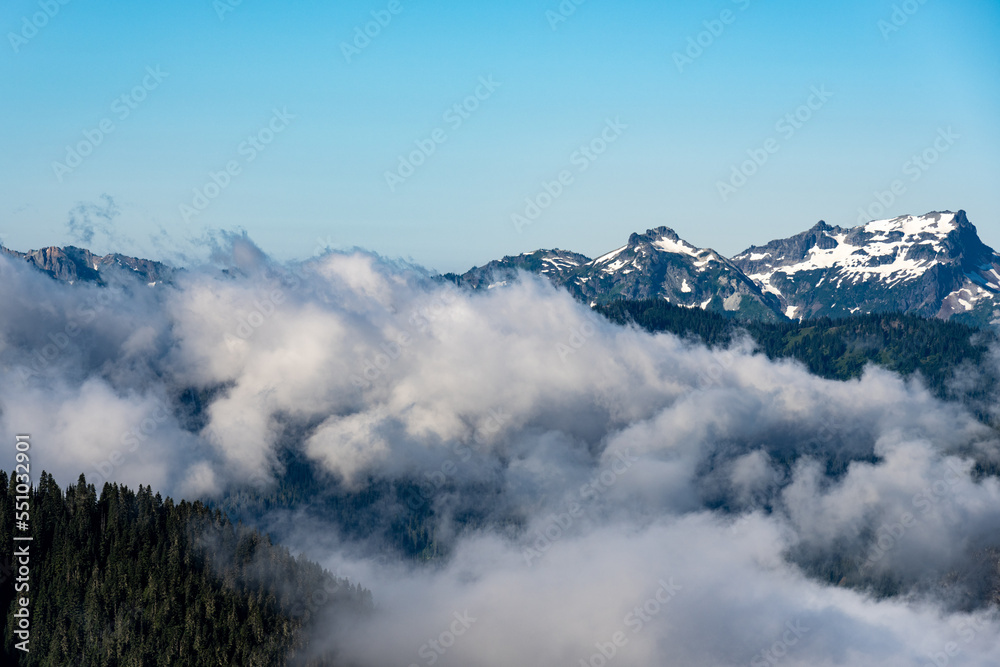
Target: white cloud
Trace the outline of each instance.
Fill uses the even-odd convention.
[[[279,448],[296,447],[322,469],[356,489],[369,478],[445,481],[429,499],[451,557],[435,568],[354,559],[355,549],[329,547],[336,526],[301,531],[292,543],[333,568],[345,568],[376,593],[381,613],[338,639],[358,664],[426,664],[420,648],[467,609],[478,620],[439,657],[442,665],[581,664],[623,627],[628,611],[654,596],[661,579],[671,577],[684,588],[653,618],[618,651],[613,664],[751,664],[797,621],[809,626],[780,664],[923,665],[957,641],[964,665],[996,664],[995,624],[973,600],[989,598],[978,586],[996,584],[982,571],[1000,528],[1000,490],[995,479],[974,480],[971,457],[996,457],[997,435],[956,403],[941,403],[919,384],[873,368],[853,382],[817,379],[795,362],[771,362],[745,342],[723,351],[611,324],[544,281],[531,278],[487,293],[468,293],[364,253],[330,254],[294,271],[271,264],[248,240],[236,236],[215,254],[231,271],[189,270],[173,288],[102,291],[83,285],[67,286],[0,257],[0,302],[8,316],[0,324],[0,433],[32,432],[38,462],[65,484],[84,471],[174,494],[212,495],[277,472]],[[521,532],[489,524],[474,532],[458,531],[453,513],[469,507],[522,526]],[[101,467],[137,428],[143,442],[110,468]],[[37,356],[73,322],[80,328],[48,359]],[[901,596],[880,600],[870,594],[888,578]],[[983,623],[966,642],[969,606]],[[525,553],[549,533],[547,546],[526,563]],[[821,579],[843,565],[841,581]]]

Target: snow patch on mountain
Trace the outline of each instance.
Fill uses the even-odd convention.
[[[589,264],[593,265],[597,265],[608,262],[613,259],[626,250],[629,246],[623,246],[594,260]]]
[[[951,311],[951,313],[959,313],[973,311],[983,300],[990,300],[996,295],[974,284],[954,291],[945,297],[943,302],[942,309],[946,309]]]
[[[888,220],[872,221],[863,226],[866,232],[883,234],[879,240],[888,240],[893,235],[901,232],[904,236],[903,241],[912,243],[925,240],[929,237],[935,237],[940,240],[956,229],[955,214],[950,212],[932,213],[925,216],[904,216]],[[939,246],[935,246],[936,251]]]
[[[975,321],[982,321],[983,300],[1000,300],[1000,257],[979,239],[976,230],[963,211],[953,212],[946,211],[874,221],[849,229],[829,226],[822,221],[807,231],[789,238],[773,241],[762,247],[752,247],[732,259],[766,294],[777,296],[786,315],[792,312],[794,317],[840,316],[850,313],[897,310],[947,318],[953,315],[972,313]]]
[[[580,266],[580,262],[578,262],[566,257],[556,256],[551,256],[542,258],[543,265],[546,267],[541,269],[541,273],[546,274],[552,272],[560,273],[567,270]]]
[[[832,242],[825,247],[814,245],[803,260],[796,263],[777,266],[767,263],[774,270],[755,273],[751,277],[774,291],[770,284],[773,273],[780,272],[790,276],[798,273],[819,270],[838,269],[840,276],[856,283],[873,279],[884,281],[890,285],[918,278],[936,263],[935,258],[922,252],[913,253],[914,248],[936,254],[942,252],[942,242],[955,228],[953,213],[923,217],[907,216],[891,220],[873,221],[864,226],[859,234],[857,229],[831,233],[824,230],[821,235]],[[751,261],[761,261],[771,253],[750,253],[736,258],[747,258]]]
[[[651,245],[660,250],[670,253],[683,254],[695,257],[698,257],[703,251],[679,239],[675,240],[664,236],[652,242]]]

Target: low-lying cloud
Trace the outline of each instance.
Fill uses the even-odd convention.
[[[65,483],[84,471],[90,480],[146,484],[168,494],[219,498],[247,484],[265,489],[284,473],[282,453],[291,448],[348,493],[380,480],[413,482],[419,491],[398,503],[432,510],[436,536],[447,555],[425,566],[400,558],[382,544],[357,545],[315,517],[285,531],[292,546],[372,589],[380,611],[358,625],[332,627],[327,638],[351,662],[362,665],[775,665],[991,665],[1000,661],[994,605],[1000,597],[1000,484],[981,470],[998,456],[998,435],[959,403],[943,403],[914,381],[871,367],[858,381],[834,382],[811,375],[798,363],[769,361],[746,340],[724,350],[612,324],[541,279],[525,275],[515,284],[481,293],[467,292],[420,271],[361,252],[329,254],[295,267],[273,263],[245,238],[233,236],[214,256],[214,266],[180,272],[174,284],[151,287],[123,278],[107,287],[61,284],[15,260],[0,258],[1,437],[32,433],[34,463]],[[471,510],[486,518],[472,525],[462,519]]]

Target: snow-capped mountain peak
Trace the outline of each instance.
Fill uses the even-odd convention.
[[[820,221],[801,234],[752,247],[729,260],[712,249],[700,248],[682,239],[672,228],[659,227],[630,235],[626,244],[593,260],[582,255],[560,250],[541,250],[493,262],[451,279],[477,289],[508,283],[521,269],[541,274],[593,306],[621,299],[662,299],[674,305],[751,318],[796,319],[890,311],[907,312],[946,319],[954,317],[979,325],[1000,320],[1000,256],[982,242],[964,211],[946,211],[874,221],[847,229]]]
[[[566,280],[567,287],[591,303],[601,303],[618,299],[661,298],[675,305],[771,319],[780,318],[777,299],[767,296],[731,262],[713,250],[700,248],[684,240],[673,230],[667,227],[660,227],[641,233],[632,233],[626,245],[599,257],[583,266]]]
[[[667,227],[658,227],[643,234],[635,233],[631,235],[627,244],[590,262],[590,265],[599,268],[603,273],[628,272],[644,269],[648,262],[664,255],[691,258],[693,267],[700,271],[705,269],[709,263],[713,262],[729,264],[727,260],[713,250],[699,248],[682,239],[675,231]]]
[[[765,291],[780,298],[786,313],[792,310],[799,317],[891,310],[917,311],[923,314],[944,316],[972,310],[989,294],[1000,293],[1000,257],[980,241],[975,228],[968,220],[964,211],[946,211],[869,222],[862,226],[845,229],[821,222],[806,232],[787,239],[773,241],[762,247],[752,247],[732,260]]]

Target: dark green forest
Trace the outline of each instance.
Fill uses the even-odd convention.
[[[105,484],[99,496],[83,477],[63,491],[44,471],[30,494],[30,590],[16,595],[30,597],[31,623],[30,653],[15,649],[14,625],[16,565],[14,560],[15,530],[15,478],[0,471],[0,564],[0,606],[5,613],[3,664],[60,666],[231,665],[336,665],[335,656],[309,651],[310,625],[321,619],[329,623],[334,613],[347,620],[372,608],[370,593],[275,545],[266,535],[229,521],[225,515],[198,502],[175,502],[141,486],[137,492],[116,484]]]

